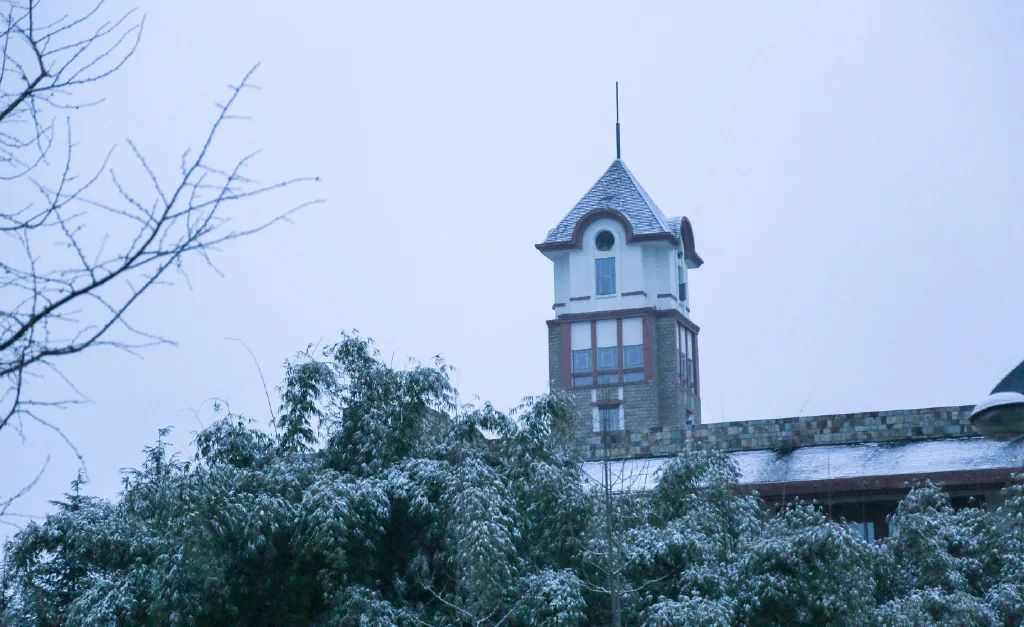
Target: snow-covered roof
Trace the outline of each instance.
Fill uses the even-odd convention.
[[[894,476],[921,476],[939,473],[978,471],[1019,468],[1024,462],[1024,444],[1017,442],[1000,442],[983,438],[959,438],[923,441],[855,444],[801,447],[785,454],[770,450],[740,451],[729,453],[740,469],[740,485],[759,485]],[[671,458],[641,458],[611,462],[612,483],[620,489],[649,489],[655,485],[662,468]],[[600,484],[603,470],[601,462],[588,462],[584,464],[584,472]]]
[[[672,231],[668,220],[622,161],[616,159],[566,216],[547,235],[541,246],[572,243],[574,232],[578,223],[591,211],[600,209],[616,211],[627,220],[634,236],[666,235],[678,241],[678,231]]]

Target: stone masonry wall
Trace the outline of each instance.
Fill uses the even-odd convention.
[[[969,416],[973,406],[960,406],[867,412],[818,416],[726,422],[695,425],[689,428],[656,427],[643,431],[628,430],[610,435],[608,453],[611,458],[652,457],[674,455],[694,444],[729,451],[769,449],[783,450],[806,446],[945,439],[980,435],[970,425]],[[603,455],[601,433],[587,433],[581,440],[587,459],[600,459]]]
[[[562,329],[561,325],[548,323],[548,333],[549,347],[548,351],[549,361],[549,389],[553,391],[561,388],[561,371],[560,367],[562,339]]]
[[[587,457],[592,459],[604,457],[606,446],[608,456],[616,458],[675,455],[686,446],[686,410],[690,411],[692,420],[699,425],[700,419],[699,399],[694,391],[681,385],[676,339],[676,319],[667,317],[655,317],[653,328],[655,336],[652,341],[654,376],[646,383],[631,383],[620,386],[565,390],[572,397],[577,410],[575,428],[577,439]],[[594,403],[617,400],[620,388],[622,395],[621,401],[625,411],[624,430],[607,434],[593,431],[591,407]],[[552,389],[562,388],[556,373],[559,369],[558,358],[551,360]],[[549,332],[549,355],[553,351],[560,336],[556,337],[556,332]]]
[[[606,446],[608,455],[617,458],[673,455],[684,449],[687,438],[687,410],[694,424],[700,424],[700,400],[695,391],[681,382],[677,343],[677,322],[674,316],[654,314],[649,319],[654,337],[649,339],[652,361],[652,377],[645,382],[595,388],[565,389],[562,368],[570,366],[562,363],[565,326],[555,321],[548,322],[549,358],[549,381],[551,390],[561,390],[571,397],[576,408],[575,431],[586,456],[591,459],[603,457]],[[593,430],[593,405],[615,401],[621,401],[625,413],[623,430],[607,434]]]
[[[593,459],[602,458],[606,444],[611,458],[649,457],[675,455],[693,444],[729,451],[768,449],[789,449],[805,446],[956,438],[978,435],[968,421],[972,405],[755,420],[700,424],[699,399],[679,385],[678,360],[671,334],[675,332],[673,319],[657,319],[655,325],[655,377],[648,382],[608,388],[567,390],[577,408],[576,433],[587,457]],[[619,388],[626,411],[625,430],[606,435],[593,431],[591,406],[595,403],[617,399]],[[561,325],[549,324],[549,376],[552,391],[561,389]],[[685,426],[685,409],[693,411],[695,425]]]
[[[681,430],[685,425],[686,392],[681,382],[679,366],[679,355],[676,338],[678,333],[676,319],[666,316],[657,316],[654,325],[654,344],[655,376],[659,385],[658,412],[663,421],[659,426]]]
[[[969,421],[972,405],[865,412],[858,413],[714,423],[698,425],[691,429],[688,435],[692,442],[728,451],[788,448],[817,445],[958,438],[977,435]]]
[[[647,383],[623,385],[623,401],[627,414],[625,430],[609,433],[607,439],[608,455],[613,458],[674,456],[692,444],[728,451],[747,451],[875,442],[902,442],[977,435],[969,419],[972,409],[971,405],[759,420],[744,420],[700,424],[699,401],[695,394],[684,391],[679,384],[679,367],[671,334],[675,332],[673,320],[656,320],[655,325],[655,378]],[[578,410],[577,434],[586,456],[591,459],[602,458],[605,444],[602,433],[593,431],[591,409],[593,402],[592,389],[568,389]],[[551,389],[561,389],[561,325],[548,325],[548,349]],[[618,388],[598,388],[598,402],[611,400]],[[686,408],[694,413],[694,425],[688,427],[684,425]]]

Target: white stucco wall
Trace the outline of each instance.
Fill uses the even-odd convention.
[[[658,293],[678,295],[678,266],[682,265],[684,276],[687,270],[680,260],[682,248],[663,241],[626,244],[626,231],[619,221],[611,218],[601,218],[588,225],[582,236],[580,249],[547,253],[554,266],[554,296],[557,314],[593,312],[644,307],[667,309],[675,308],[688,316],[688,303],[680,303],[674,298],[658,297]],[[596,295],[595,259],[608,256],[616,257],[616,293],[609,295]],[[597,251],[595,236],[602,230],[612,232],[616,242],[610,251]],[[645,293],[622,296],[631,292]]]

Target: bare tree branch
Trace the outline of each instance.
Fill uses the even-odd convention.
[[[101,101],[82,92],[124,67],[140,43],[145,18],[133,10],[109,16],[104,0],[79,13],[59,13],[60,5],[42,7],[41,0],[0,0],[0,287],[0,432],[11,426],[21,433],[26,420],[55,429],[63,438],[63,432],[37,412],[44,407],[65,407],[85,399],[54,365],[64,358],[101,346],[133,351],[169,340],[131,325],[127,318],[137,301],[154,286],[170,283],[172,268],[187,280],[186,263],[193,257],[214,269],[212,255],[224,244],[256,233],[285,220],[311,202],[276,202],[270,216],[234,210],[262,196],[278,194],[316,179],[295,177],[260,183],[247,173],[255,154],[244,155],[228,165],[214,162],[213,150],[228,123],[244,118],[237,111],[242,94],[253,88],[254,66],[232,87],[194,151],[184,146],[179,170],[165,172],[151,164],[137,144],[128,140],[126,150],[109,149],[99,166],[81,171],[75,164],[72,119],[64,113]],[[33,396],[29,383],[46,373],[66,383],[71,395],[68,400],[42,400]],[[53,143],[58,132],[66,141]]]

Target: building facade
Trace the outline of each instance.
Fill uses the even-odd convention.
[[[877,411],[846,414],[725,422],[694,426],[686,434],[688,445],[727,451],[739,470],[739,486],[743,491],[756,493],[769,502],[782,503],[798,499],[817,503],[832,516],[850,523],[869,540],[887,535],[887,520],[909,488],[927,480],[940,485],[950,494],[954,507],[966,506],[997,507],[1002,501],[1000,490],[1014,473],[1021,472],[1024,459],[1024,442],[1001,442],[979,436],[969,420],[972,405],[916,409]],[[609,462],[614,486],[624,489],[644,489],[656,482],[661,468],[671,457],[631,456]],[[592,461],[585,464],[584,471],[600,482],[604,461]]]
[[[687,217],[667,218],[620,159],[615,161],[537,247],[553,263],[554,318],[548,321],[550,389],[566,391],[573,398],[578,414],[577,432],[581,443],[593,458],[608,452],[617,456],[666,455],[680,450],[686,428],[700,423],[699,327],[691,320],[688,272],[703,265],[694,247],[693,232]]]
[[[688,274],[704,263],[695,250],[692,226],[686,217],[666,218],[621,160],[617,159],[537,247],[553,263],[553,318],[548,321],[549,378],[552,391],[565,391],[576,406],[576,438],[588,460],[583,469],[599,480],[607,463],[619,489],[642,489],[656,482],[660,468],[672,456],[696,446],[726,450],[740,469],[739,487],[779,503],[794,499],[813,500],[872,539],[886,535],[887,518],[911,485],[927,480],[942,484],[957,505],[997,506],[1000,489],[1024,462],[1024,444],[989,441],[975,432],[969,420],[971,406],[961,406],[702,424],[700,406],[699,327],[692,321]]]

